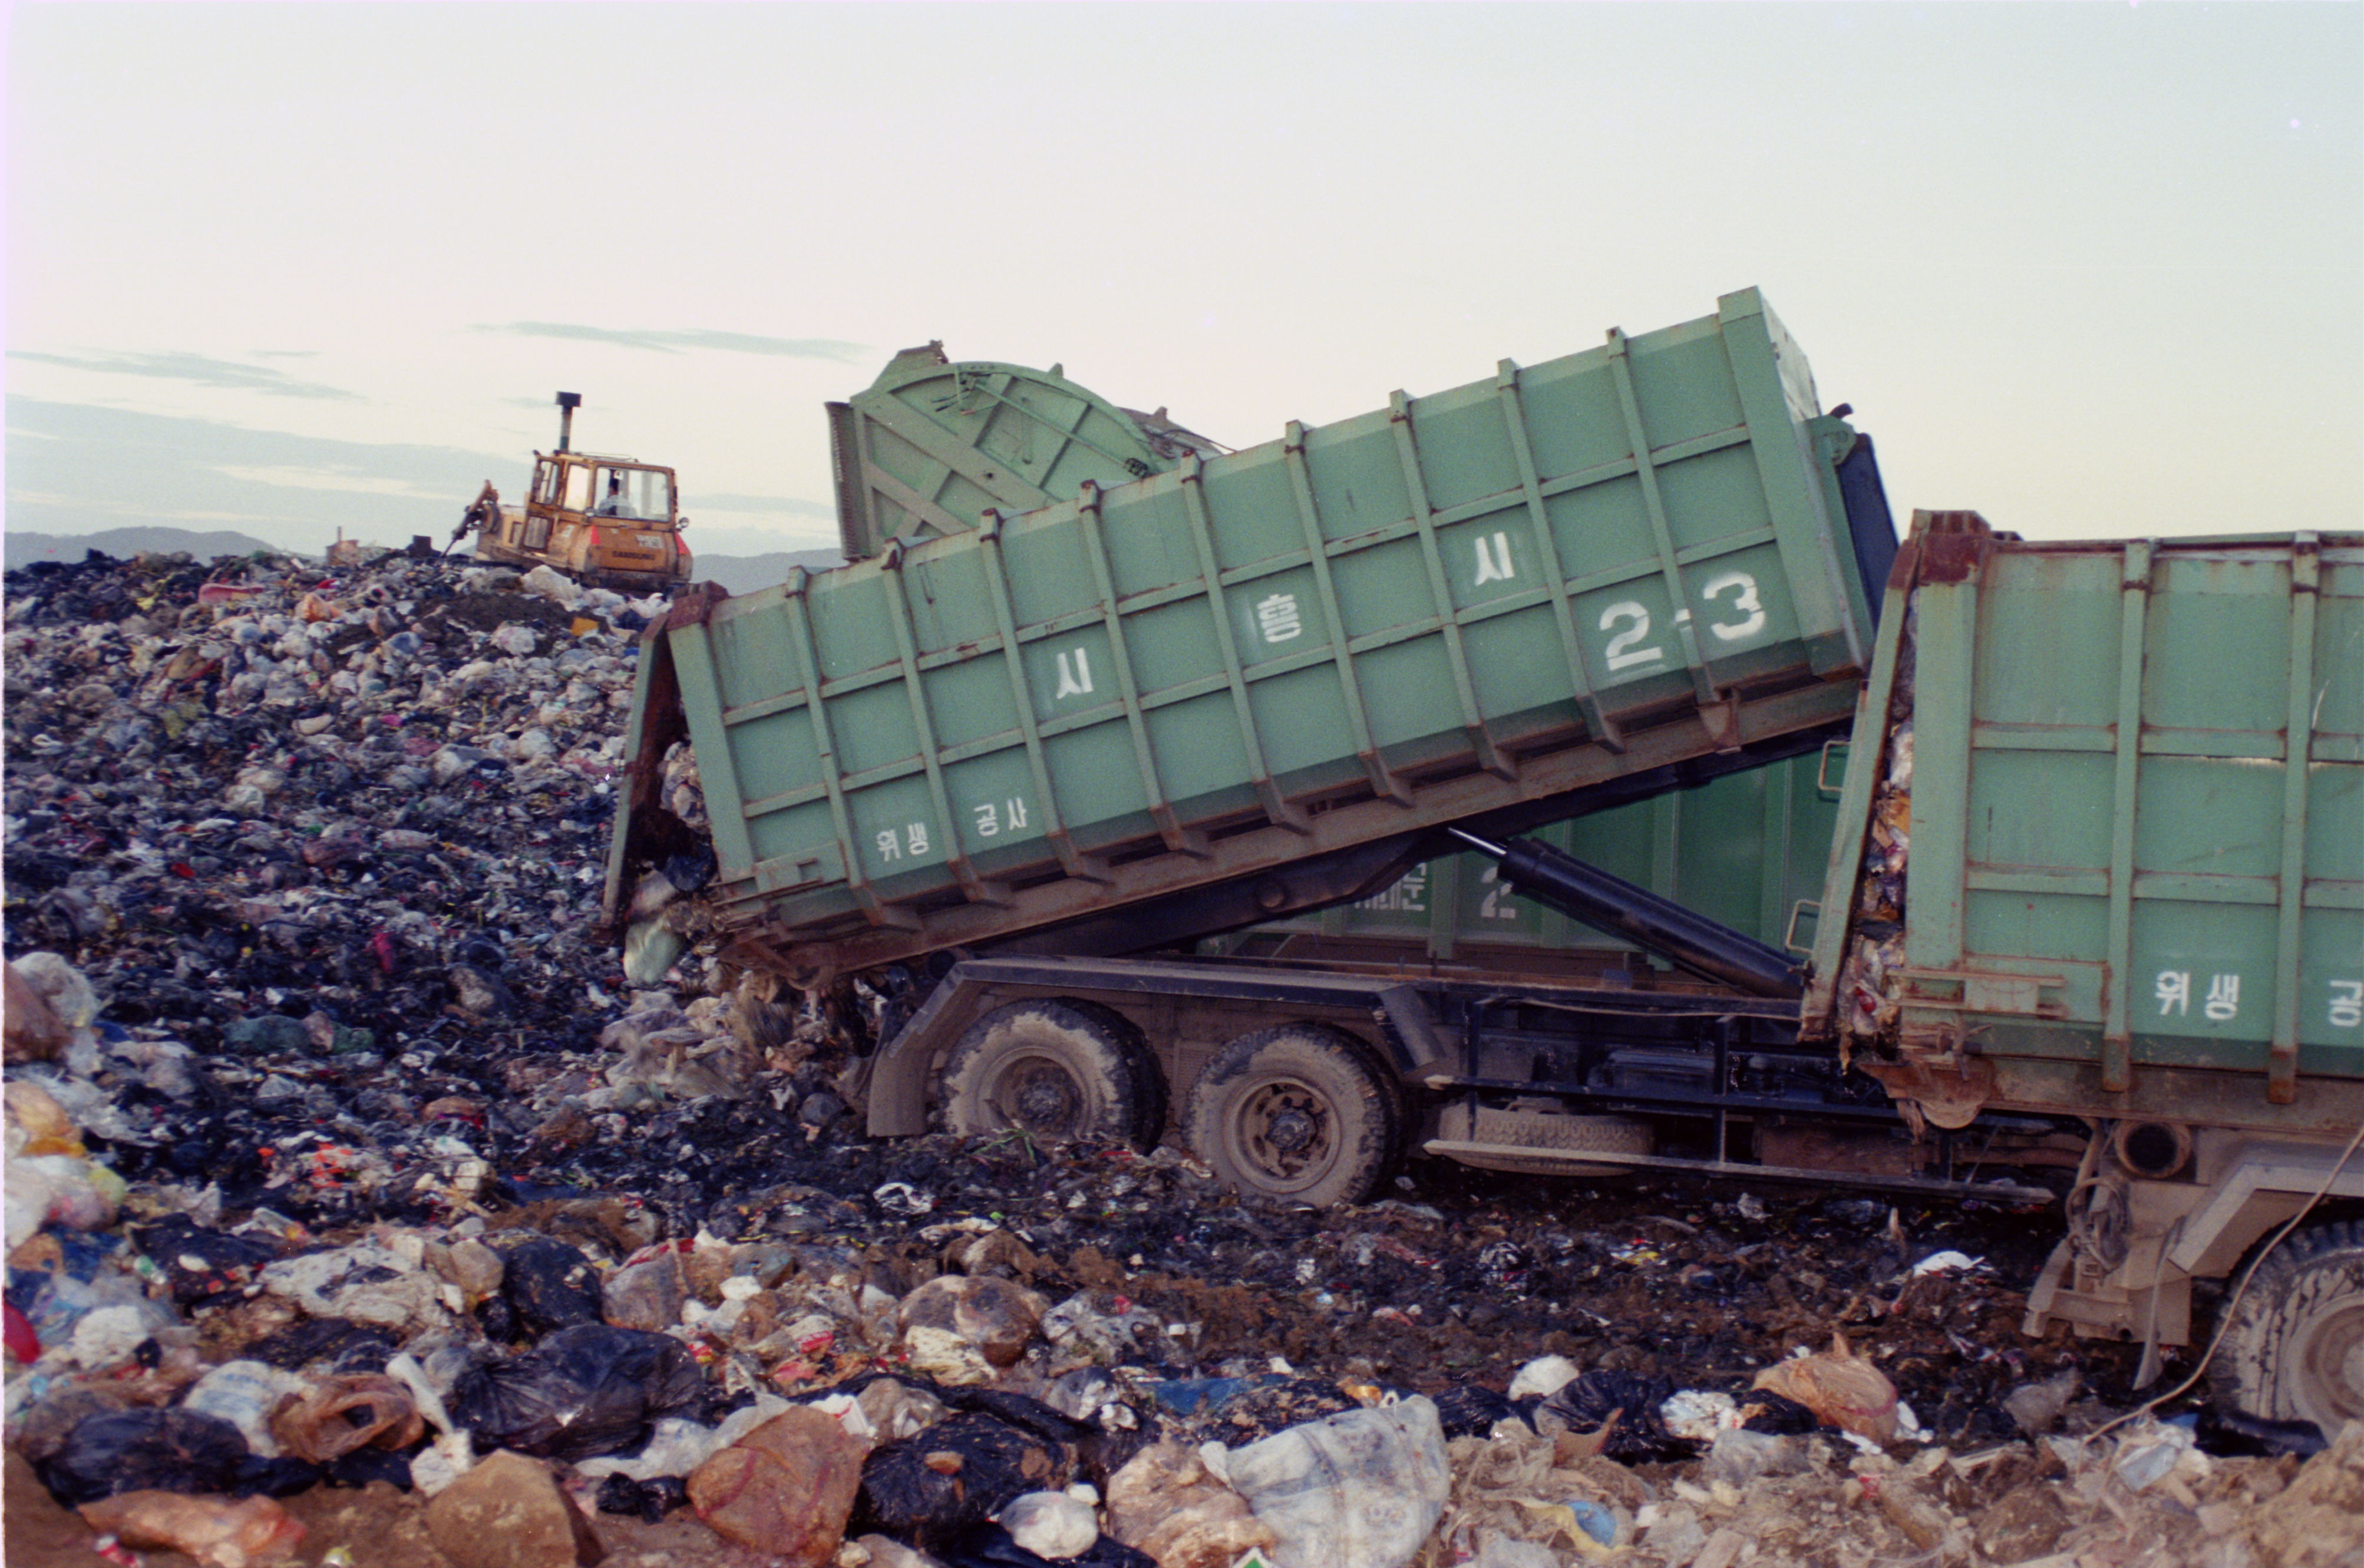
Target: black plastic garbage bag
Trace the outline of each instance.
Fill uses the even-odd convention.
[[[279,1257],[279,1249],[264,1240],[200,1227],[183,1215],[173,1214],[132,1230],[134,1244],[162,1273],[176,1305],[185,1309],[244,1293],[262,1267]]]
[[[227,1489],[233,1496],[264,1496],[276,1498],[295,1496],[321,1484],[328,1476],[324,1466],[291,1454],[270,1458],[250,1453],[239,1467],[233,1484]]]
[[[288,1370],[307,1370],[321,1375],[380,1373],[400,1348],[398,1337],[388,1329],[340,1318],[310,1318],[251,1342],[241,1353],[244,1357]]]
[[[688,1506],[690,1500],[685,1478],[677,1476],[658,1476],[643,1482],[620,1473],[611,1473],[603,1479],[596,1496],[597,1506],[600,1512],[616,1515],[633,1515],[651,1524],[660,1523],[668,1511]]]
[[[1823,1425],[1810,1407],[1769,1390],[1756,1390],[1734,1396],[1745,1417],[1743,1427],[1746,1429],[1779,1435],[1801,1435],[1814,1431]]]
[[[321,1467],[323,1483],[331,1487],[360,1489],[374,1482],[385,1482],[406,1493],[413,1489],[409,1454],[371,1445],[353,1450]]]
[[[1336,1386],[1316,1379],[1298,1378],[1277,1383],[1254,1382],[1212,1406],[1198,1428],[1206,1436],[1235,1446],[1266,1438],[1290,1427],[1362,1407]]]
[[[508,1306],[516,1337],[530,1340],[577,1325],[600,1323],[602,1309],[600,1277],[591,1260],[577,1249],[549,1237],[535,1235],[500,1250],[503,1264],[500,1298]]]
[[[1700,1444],[1674,1437],[1665,1427],[1659,1407],[1675,1392],[1671,1381],[1597,1368],[1582,1373],[1552,1395],[1541,1407],[1579,1430],[1594,1430],[1616,1412],[1618,1420],[1602,1451],[1610,1458],[1624,1462],[1672,1462],[1698,1456]]]
[[[453,1418],[470,1430],[482,1449],[500,1448],[571,1462],[633,1448],[644,1440],[652,1422],[702,1404],[706,1391],[703,1373],[686,1346],[667,1335],[588,1324],[562,1329],[515,1358],[472,1366],[456,1379],[450,1406]]]
[[[1054,1444],[1071,1444],[1083,1440],[1098,1429],[1093,1423],[1072,1417],[1040,1399],[1026,1395],[987,1388],[936,1388],[932,1390],[953,1410],[985,1413]]]
[[[1500,1420],[1520,1419],[1533,1427],[1533,1410],[1542,1402],[1533,1396],[1516,1402],[1501,1392],[1477,1385],[1457,1385],[1433,1395],[1444,1437],[1449,1440],[1464,1437],[1487,1437]]]
[[[237,1485],[241,1468],[251,1457],[244,1438],[232,1423],[198,1412],[175,1407],[127,1409],[92,1416],[78,1423],[58,1451],[33,1462],[37,1475],[56,1499],[70,1507],[128,1491],[151,1489],[187,1494],[228,1494]]]
[[[1061,1489],[1072,1479],[1073,1461],[1065,1446],[981,1409],[954,1414],[909,1438],[879,1446],[866,1459],[850,1536],[869,1529],[930,1552],[987,1519],[1009,1501],[1026,1492]]]

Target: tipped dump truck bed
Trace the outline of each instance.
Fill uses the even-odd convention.
[[[1188,453],[1169,471],[953,533],[735,599],[712,589],[681,602],[644,644],[608,894],[612,916],[669,841],[658,773],[676,740],[694,747],[719,869],[709,906],[736,939],[731,956],[804,979],[954,948],[987,947],[1089,918],[1099,951],[1122,951],[1127,913],[1143,911],[1143,941],[1173,939],[1177,895],[1246,887],[1252,918],[1334,900],[1338,886],[1298,879],[1304,865],[1399,843],[1442,825],[1556,802],[1558,816],[1585,808],[1579,792],[1707,760],[1778,756],[1845,727],[1870,654],[1873,618],[1861,581],[1879,581],[1895,541],[1866,439],[1819,407],[1806,362],[1754,290],[1723,297],[1717,315],[1522,369],[1506,360],[1486,379],[1213,458]]]

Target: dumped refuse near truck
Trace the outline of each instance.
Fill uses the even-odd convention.
[[[2364,1243],[2336,1204],[2364,1196],[2364,536],[2311,534],[2031,545],[1968,513],[1920,513],[1899,550],[1864,439],[1813,403],[1802,361],[1752,293],[1700,321],[1283,440],[951,532],[749,598],[686,600],[643,644],[607,898],[643,962],[700,939],[733,963],[823,988],[855,975],[877,1025],[861,1084],[871,1130],[1178,1141],[1234,1191],[1316,1207],[1360,1201],[1414,1153],[1492,1170],[1593,1175],[1649,1170],[2047,1203],[2068,1192],[2069,1228],[2031,1299],[2027,1320],[2167,1348],[2191,1342],[2191,1282],[2229,1275],[2277,1226],[2330,1201],[2233,1305],[2220,1378],[2253,1415],[2329,1424],[2363,1411]],[[1829,810],[1817,896],[1786,896],[1768,836],[1720,919],[1582,858],[1585,825],[1524,839],[1538,825],[1665,799],[1767,763],[1810,769]],[[1615,934],[1615,944],[1347,940],[1417,865],[1450,873]],[[1289,640],[1319,639],[1301,660],[1257,649],[1255,614],[1293,584]],[[1637,630],[1663,662],[1624,684],[1600,677]],[[1727,663],[1714,642],[1745,601],[1767,639]],[[1780,436],[1750,409],[1752,365],[1782,384]],[[1814,620],[1802,560],[1845,567]],[[1805,541],[1760,520],[1800,506],[1817,520]],[[1631,439],[1622,458],[1594,444],[1605,408]],[[1416,707],[1425,733],[1370,726]]]
[[[671,589],[689,581],[693,557],[682,532],[689,520],[679,515],[675,470],[623,457],[575,451],[571,443],[573,416],[582,401],[577,394],[560,392],[555,398],[562,414],[560,438],[553,452],[537,453],[523,506],[506,506],[488,480],[452,535],[454,545],[473,532],[476,558],[526,569],[547,566],[586,586],[635,594]]]
[[[693,744],[718,865],[706,900],[741,962],[811,984],[881,963],[1044,936],[1064,951],[1111,951],[1202,935],[1334,900],[1402,871],[1416,835],[1471,817],[1533,822],[1615,800],[1644,775],[1701,777],[1807,749],[1844,725],[1868,662],[1873,622],[1863,578],[1894,546],[1868,440],[1818,405],[1805,361],[1754,290],[1725,296],[1715,316],[1523,369],[1505,361],[1491,378],[1211,459],[1191,450],[1167,471],[957,529],[751,595],[686,595],[644,649],[608,898],[618,912],[682,830],[661,798],[663,760],[678,739]]]

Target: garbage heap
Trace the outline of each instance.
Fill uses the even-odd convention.
[[[1454,1172],[1363,1209],[1321,1214],[1238,1205],[1175,1149],[1042,1151],[1019,1139],[864,1140],[842,1015],[864,998],[785,995],[681,951],[637,989],[592,932],[634,631],[662,606],[506,572],[396,556],[328,574],[296,560],[88,562],[6,578],[7,1511],[8,1562],[340,1562],[431,1568],[597,1562],[1334,1568],[1777,1562],[2332,1563],[2364,1551],[2364,1434],[2241,1434],[2147,1417],[2108,1432],[2115,1348],[2017,1341],[2017,1265],[1998,1269],[1946,1243],[2029,1247],[2019,1216],[1898,1211],[1855,1200],[1525,1186]]]

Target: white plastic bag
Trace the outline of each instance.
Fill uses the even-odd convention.
[[[1440,1419],[1433,1401],[1418,1396],[1391,1405],[1346,1412],[1294,1427],[1225,1454],[1226,1477],[1277,1539],[1268,1554],[1276,1568],[1405,1568],[1434,1526],[1450,1492],[1451,1475]]]

